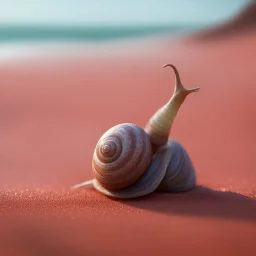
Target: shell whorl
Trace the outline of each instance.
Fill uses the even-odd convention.
[[[192,188],[196,185],[196,178],[195,169],[193,164],[185,148],[177,141],[171,138],[168,142],[171,153],[170,156],[170,160],[167,168],[166,173],[160,184],[157,188],[157,191],[170,192],[186,191]]]
[[[149,166],[146,172],[134,183],[126,188],[119,190],[114,191],[112,190],[108,190],[101,186],[101,184],[95,179],[91,182],[96,189],[102,193],[108,196],[116,198],[124,199],[140,197],[151,193],[156,190],[159,185],[162,181],[166,173],[167,168],[170,162],[171,156],[171,149],[168,143],[158,149]]]
[[[99,184],[106,189],[115,190],[119,190],[129,186],[135,182],[147,169],[150,163],[152,156],[152,150],[149,138],[143,129],[134,124],[126,123],[114,126],[110,129],[101,137],[96,146],[93,156],[92,167],[94,175]]]

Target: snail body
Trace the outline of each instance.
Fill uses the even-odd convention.
[[[163,67],[171,66],[174,70],[176,79],[176,84],[174,93],[170,100],[151,117],[144,130],[135,124],[127,123],[117,125],[111,128],[102,135],[97,144],[94,151],[92,163],[92,167],[95,179],[83,182],[72,187],[74,189],[91,185],[100,192],[108,196],[116,198],[134,198],[146,195],[156,191],[182,191],[190,189],[194,187],[196,183],[196,178],[194,166],[185,148],[177,141],[169,138],[171,127],[180,107],[188,94],[198,91],[200,88],[185,89],[182,84],[176,67],[171,64],[168,64]]]

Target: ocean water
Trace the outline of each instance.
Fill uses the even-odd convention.
[[[0,60],[10,60],[30,55],[41,55],[60,52],[72,52],[73,55],[80,50],[86,48],[92,50],[92,47],[99,49],[99,46],[110,44],[130,41],[148,37],[156,37],[169,35],[176,36],[193,32],[198,30],[205,25],[203,24],[194,25],[175,24],[162,26],[157,25],[123,26],[63,26],[0,26]]]
[[[179,1],[171,0],[170,1],[162,0],[157,1],[151,0],[144,0],[140,1],[130,0],[116,1],[118,0],[98,1],[64,0],[54,1],[26,0],[22,1],[8,0],[3,0],[0,5],[0,59],[12,58],[18,56],[45,52],[49,52],[49,46],[57,51],[60,46],[68,47],[72,46],[72,52],[80,47],[96,47],[115,43],[121,41],[129,42],[135,39],[166,36],[174,36],[186,35],[214,25],[230,17],[239,10],[245,4],[247,0],[239,0],[207,1],[199,0],[189,1],[183,0]]]
[[[136,26],[86,26],[69,27],[43,26],[0,26],[0,43],[27,42],[36,42],[65,41],[71,42],[78,41],[82,42],[105,41],[113,40],[117,39],[130,38],[168,34],[177,35],[183,34],[195,31],[203,27],[203,24],[192,25],[188,24],[177,24],[173,25],[168,25],[162,26],[158,25]]]
[[[183,0],[179,1],[173,0],[161,0],[157,1],[151,0],[143,0],[139,1],[131,0],[110,0],[106,1],[102,0],[97,1],[85,0],[58,0],[54,1],[28,0],[21,1],[11,0],[3,0],[0,4],[0,58],[11,58],[19,55],[42,51],[42,46],[57,45],[69,45],[82,46],[94,45],[96,46],[114,42],[125,41],[146,37],[177,36],[195,32],[217,24],[230,17],[241,9],[248,0],[234,0],[212,1],[195,0],[191,1]]]

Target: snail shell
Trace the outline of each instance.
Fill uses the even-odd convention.
[[[150,163],[152,156],[152,150],[149,137],[143,129],[134,124],[125,123],[117,125],[108,130],[100,139],[97,144],[93,156],[92,167],[95,178],[103,188],[111,190],[118,190],[129,186],[135,182],[147,169]]]
[[[83,182],[72,187],[72,189],[93,185],[95,189],[108,196],[116,198],[133,198],[143,196],[151,193],[156,190],[159,191],[182,191],[190,189],[194,187],[196,183],[196,178],[194,166],[188,154],[183,146],[177,141],[169,138],[171,127],[180,107],[184,101],[187,95],[193,92],[197,92],[200,88],[187,89],[182,85],[179,74],[175,66],[168,64],[163,67],[171,66],[174,70],[176,81],[174,93],[170,100],[153,115],[149,120],[144,130],[135,124],[127,123],[117,125],[108,130],[100,139],[97,144],[93,156],[92,167],[95,179]]]
[[[184,148],[178,141],[170,139],[165,145],[160,147],[157,151],[151,162],[149,167],[145,173],[134,183],[130,186],[121,190],[115,191],[108,190],[101,186],[97,179],[93,180],[93,185],[97,190],[106,195],[115,198],[126,199],[139,197],[150,194],[156,190],[158,191],[167,192],[185,191],[193,188],[196,184],[196,179],[195,170],[193,165],[190,159],[188,154]]]
[[[170,145],[166,144],[158,149],[149,166],[146,172],[135,182],[131,185],[121,190],[117,190],[115,191],[106,189],[99,183],[97,179],[93,179],[93,184],[96,189],[102,193],[108,196],[125,199],[128,198],[134,198],[146,195],[152,193],[159,185],[165,176],[168,165],[170,162],[171,154],[171,150]]]

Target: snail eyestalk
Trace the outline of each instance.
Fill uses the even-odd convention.
[[[175,75],[175,90],[173,96],[177,94],[183,94],[184,100],[185,98],[188,94],[189,94],[193,92],[198,92],[200,88],[198,87],[196,88],[186,89],[182,84],[179,73],[177,69],[174,65],[170,64],[167,64],[163,66],[163,68],[168,67],[172,67],[174,71]]]
[[[198,92],[199,88],[186,89],[182,84],[179,73],[177,69],[173,64],[167,64],[162,67],[172,67],[174,71],[175,75],[175,89],[173,94],[170,100],[151,117],[146,126],[145,130],[149,136],[152,144],[156,148],[164,144],[168,141],[169,136],[172,125],[180,107],[184,101],[187,95],[193,92]]]

